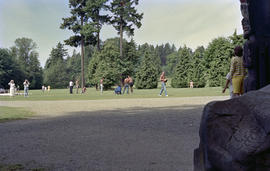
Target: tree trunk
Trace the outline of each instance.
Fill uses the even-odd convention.
[[[85,87],[85,83],[84,68],[84,38],[82,34],[81,36],[81,79],[82,83],[81,87],[83,88]],[[83,22],[83,16],[81,16],[81,25],[82,27],[84,23]]]
[[[120,24],[120,54],[121,60],[123,57],[123,26],[124,25]],[[122,20],[122,19],[121,18],[121,20]]]
[[[97,48],[99,52],[100,50],[100,28],[97,33]]]

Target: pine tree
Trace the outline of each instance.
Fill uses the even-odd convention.
[[[156,62],[154,62],[156,59],[155,53],[151,52],[150,50],[146,50],[144,54],[143,59],[141,63],[138,71],[136,75],[136,83],[135,81],[136,88],[141,89],[150,89],[157,88],[158,83],[158,79],[159,73],[158,67]]]
[[[194,87],[199,87],[197,88],[205,87],[206,83],[205,76],[205,69],[203,65],[203,58],[204,52],[205,50],[203,46],[199,46],[195,51],[192,56],[191,64],[191,68],[189,72],[190,74],[188,82],[193,81],[194,83]]]
[[[120,57],[123,58],[123,33],[126,32],[129,36],[134,35],[134,25],[138,28],[142,27],[141,26],[141,19],[143,18],[143,14],[141,12],[141,14],[137,12],[136,8],[137,4],[138,6],[139,0],[113,0],[111,3],[110,10],[112,14],[111,23],[116,30],[117,30],[120,35]]]
[[[179,61],[176,66],[173,72],[173,75],[171,83],[172,87],[177,88],[183,88],[188,87],[188,85],[190,78],[191,61],[192,55],[192,50],[189,48],[185,46],[184,46],[179,53]]]
[[[212,42],[211,41],[205,52],[204,59],[204,65],[207,70],[206,73],[207,86],[214,87],[221,86],[224,84],[224,80],[230,68],[230,58],[232,57],[233,51],[233,46],[229,39],[222,37],[214,39]]]
[[[22,85],[23,81],[24,81],[24,77],[23,73],[18,65],[18,64],[15,58],[11,56],[11,53],[6,49],[1,49],[0,47],[0,84],[0,88],[5,88],[5,89],[9,88],[8,83],[11,81],[9,80],[14,80],[16,85]]]
[[[119,84],[120,79],[121,67],[119,63],[120,59],[119,57],[120,57],[118,49],[114,42],[109,40],[110,41],[106,41],[103,48],[100,52],[96,51],[93,56],[90,62],[89,67],[89,75],[88,73],[89,80],[89,84],[94,85],[98,84],[100,79],[104,77],[104,83],[103,81],[104,89],[108,89],[115,85],[115,84]]]
[[[91,22],[89,23],[90,18],[86,10],[86,4],[87,0],[69,0],[69,6],[71,9],[70,13],[73,15],[71,17],[63,18],[63,22],[60,27],[62,29],[67,29],[72,30],[72,31],[75,35],[70,37],[70,38],[64,41],[68,45],[76,47],[81,46],[81,75],[82,87],[86,86],[85,85],[84,63],[85,59],[84,48],[85,45],[93,44],[94,46],[97,42],[96,37],[94,34],[98,30],[95,28],[95,24]]]
[[[11,53],[15,58],[17,60],[21,70],[22,71],[25,78],[23,79],[28,79],[30,83],[30,87],[36,89],[41,87],[43,79],[42,76],[43,75],[39,60],[38,59],[39,55],[36,50],[37,49],[37,45],[32,39],[26,38],[19,38],[15,40],[15,44],[16,45],[11,48]]]
[[[90,39],[92,35],[92,34],[96,34],[97,44],[97,48],[100,52],[101,49],[100,44],[100,32],[103,24],[108,23],[110,20],[110,18],[108,14],[104,14],[104,10],[105,11],[109,9],[109,7],[106,3],[109,1],[107,0],[88,0],[86,3],[85,12],[86,10],[87,16],[92,20],[86,24],[86,27],[84,27],[83,31],[85,31],[84,35],[90,35]],[[93,25],[95,29],[92,28]],[[103,10],[103,14],[102,12]]]
[[[64,45],[60,43],[58,43],[56,47],[57,48],[53,48],[50,54],[50,57],[47,59],[44,71],[44,82],[46,85],[50,85],[53,88],[63,88],[67,86],[68,86],[68,82],[71,80],[73,80],[76,78],[69,78],[67,73],[66,62],[64,59],[65,56],[66,58],[67,53],[67,49],[64,49]]]

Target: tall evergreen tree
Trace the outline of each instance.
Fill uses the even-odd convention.
[[[73,15],[71,17],[63,18],[63,22],[60,27],[62,29],[67,29],[72,30],[75,35],[70,37],[70,38],[64,41],[68,45],[76,47],[81,46],[81,77],[82,85],[84,88],[85,84],[84,63],[84,56],[85,58],[84,51],[84,46],[90,44],[96,44],[96,38],[94,34],[97,31],[94,25],[94,23],[88,23],[90,18],[86,10],[86,4],[87,0],[69,0],[69,6],[71,9],[70,13]]]
[[[39,62],[38,57],[39,55],[36,50],[37,46],[37,45],[32,39],[26,38],[19,38],[15,40],[15,46],[11,47],[11,53],[15,58],[17,60],[20,67],[23,73],[24,77],[30,81],[30,87],[33,88],[40,88],[42,84],[43,79],[42,76],[42,69]]]
[[[89,29],[92,30],[95,35],[96,33],[97,44],[97,48],[100,52],[101,47],[100,46],[100,33],[102,26],[104,23],[108,23],[110,20],[110,18],[108,14],[104,14],[104,10],[105,11],[109,9],[109,7],[106,3],[110,0],[89,0],[86,2],[86,6],[85,10],[87,14],[87,16],[91,19],[91,23],[90,25],[88,24],[90,28],[93,26],[97,29]],[[86,26],[86,32],[89,31],[89,30]],[[90,33],[90,37],[92,35],[91,31]]]
[[[23,73],[18,65],[17,61],[11,55],[7,49],[2,49],[0,48],[0,86],[1,88],[5,88],[7,89],[9,87],[8,84],[10,81],[10,80],[14,80],[16,84],[22,85],[24,77]]]
[[[189,72],[191,68],[192,52],[193,51],[189,48],[185,46],[180,50],[179,55],[179,61],[176,66],[174,70],[172,79],[171,83],[172,87],[177,88],[183,88],[188,87],[188,85],[190,74]]]
[[[192,56],[191,63],[191,67],[189,73],[189,82],[192,81],[194,82],[194,87],[200,87],[198,88],[205,87],[206,83],[205,76],[205,69],[203,63],[203,58],[204,52],[205,50],[203,46],[199,46],[195,51]]]
[[[233,47],[239,46],[243,46],[244,42],[244,38],[243,35],[237,35],[237,32],[236,29],[232,36],[229,36],[229,39],[232,41]]]
[[[45,65],[44,74],[44,82],[46,85],[50,85],[53,88],[63,88],[67,86],[69,81],[72,80],[76,79],[74,78],[69,78],[67,73],[66,62],[64,59],[65,56],[66,58],[67,53],[67,49],[64,49],[64,45],[60,43],[58,43],[56,47],[57,48],[53,48],[50,54],[50,56],[47,60]]]
[[[214,87],[221,86],[224,82],[224,80],[230,68],[230,57],[232,57],[233,51],[233,46],[229,39],[222,37],[214,39],[212,42],[211,41],[205,52],[204,57],[204,65],[207,70],[206,73],[207,86]]]
[[[142,13],[138,13],[136,9],[136,5],[138,5],[139,1],[140,0],[112,0],[110,10],[112,14],[111,24],[112,22],[113,27],[117,30],[120,35],[120,55],[122,59],[123,57],[123,33],[126,32],[127,32],[128,35],[134,35],[134,25],[138,28],[142,27],[141,26],[141,19],[143,18],[143,14]]]
[[[157,63],[154,62],[156,57],[155,53],[149,49],[145,51],[145,52],[142,60],[138,71],[136,75],[136,80],[135,82],[136,88],[141,89],[150,89],[157,88],[158,82],[159,71],[158,68]]]
[[[103,83],[105,89],[109,89],[110,88],[114,85],[119,83],[121,70],[120,62],[119,53],[118,47],[115,45],[114,41],[109,40],[107,41],[106,41],[103,48],[100,52],[96,51],[93,55],[93,56],[90,62],[88,72],[89,70],[88,78],[89,76],[89,84],[94,85],[98,84],[101,78],[105,78]]]
[[[171,54],[167,56],[167,64],[164,69],[164,72],[165,70],[167,76],[172,76],[174,69],[178,63],[180,59],[179,54],[179,52],[175,52],[171,53]]]

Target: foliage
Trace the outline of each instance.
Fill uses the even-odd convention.
[[[194,85],[194,87],[199,87],[197,88],[205,87],[205,82],[206,84],[205,77],[205,69],[203,65],[203,58],[204,52],[205,50],[203,46],[199,46],[192,55],[191,62],[191,67],[189,71],[188,78],[189,78],[188,82],[193,81]]]
[[[192,50],[189,48],[185,46],[180,50],[179,55],[179,60],[173,72],[173,75],[171,83],[172,87],[177,88],[183,88],[188,87],[189,80],[191,67],[192,54]]]
[[[122,47],[123,43],[123,33],[125,32],[130,36],[134,35],[134,30],[135,30],[134,26],[137,26],[135,27],[140,28],[141,26],[141,21],[143,17],[143,14],[138,13],[136,9],[136,5],[138,5],[139,1],[140,0],[113,0],[111,3],[110,7],[110,11],[112,14],[110,23],[111,23],[113,27],[117,30],[120,35],[120,56],[123,57],[123,51]]]
[[[212,42],[211,41],[205,52],[204,57],[204,65],[207,70],[206,69],[206,74],[207,86],[214,87],[218,86],[222,86],[225,81],[224,80],[226,76],[229,71],[230,65],[230,57],[232,57],[233,51],[233,46],[229,39],[222,37],[214,39]]]
[[[30,87],[36,89],[41,87],[43,80],[42,74],[43,75],[39,60],[38,59],[39,54],[38,54],[36,50],[37,46],[35,42],[31,39],[27,38],[19,38],[15,40],[15,44],[16,45],[11,48],[11,54],[17,61],[19,65],[24,77],[29,80],[30,84]]]
[[[16,60],[11,55],[7,49],[0,49],[0,87],[5,89],[9,88],[8,82],[9,84],[10,80],[14,80],[15,81],[15,85],[16,84],[22,85],[24,76],[20,69]]]
[[[159,69],[158,71],[159,65],[158,67],[155,59],[156,58],[155,53],[154,53],[149,50],[147,51],[145,51],[142,62],[141,63],[138,71],[136,75],[136,83],[135,81],[136,88],[141,89],[150,89],[157,88],[158,83]]]
[[[89,80],[89,84],[94,85],[98,84],[101,78],[104,78],[103,84],[105,89],[109,89],[110,88],[120,81],[121,70],[120,61],[120,57],[119,53],[118,48],[112,41],[106,41],[103,48],[100,52],[96,51],[93,56],[90,62],[89,67],[89,75],[88,73]]]
[[[73,80],[75,78],[69,78],[67,73],[66,62],[63,58],[67,55],[67,51],[68,50],[64,49],[64,45],[60,43],[58,43],[56,47],[57,48],[53,48],[50,54],[50,57],[47,59],[44,71],[44,82],[46,85],[50,85],[53,88],[63,88],[67,86],[68,86],[68,84],[69,80]]]

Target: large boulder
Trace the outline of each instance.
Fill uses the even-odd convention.
[[[206,105],[204,109],[200,127],[200,143],[199,148],[194,150],[194,171],[270,171],[270,85],[260,90],[250,92],[238,98],[225,101],[216,102],[212,102]]]

